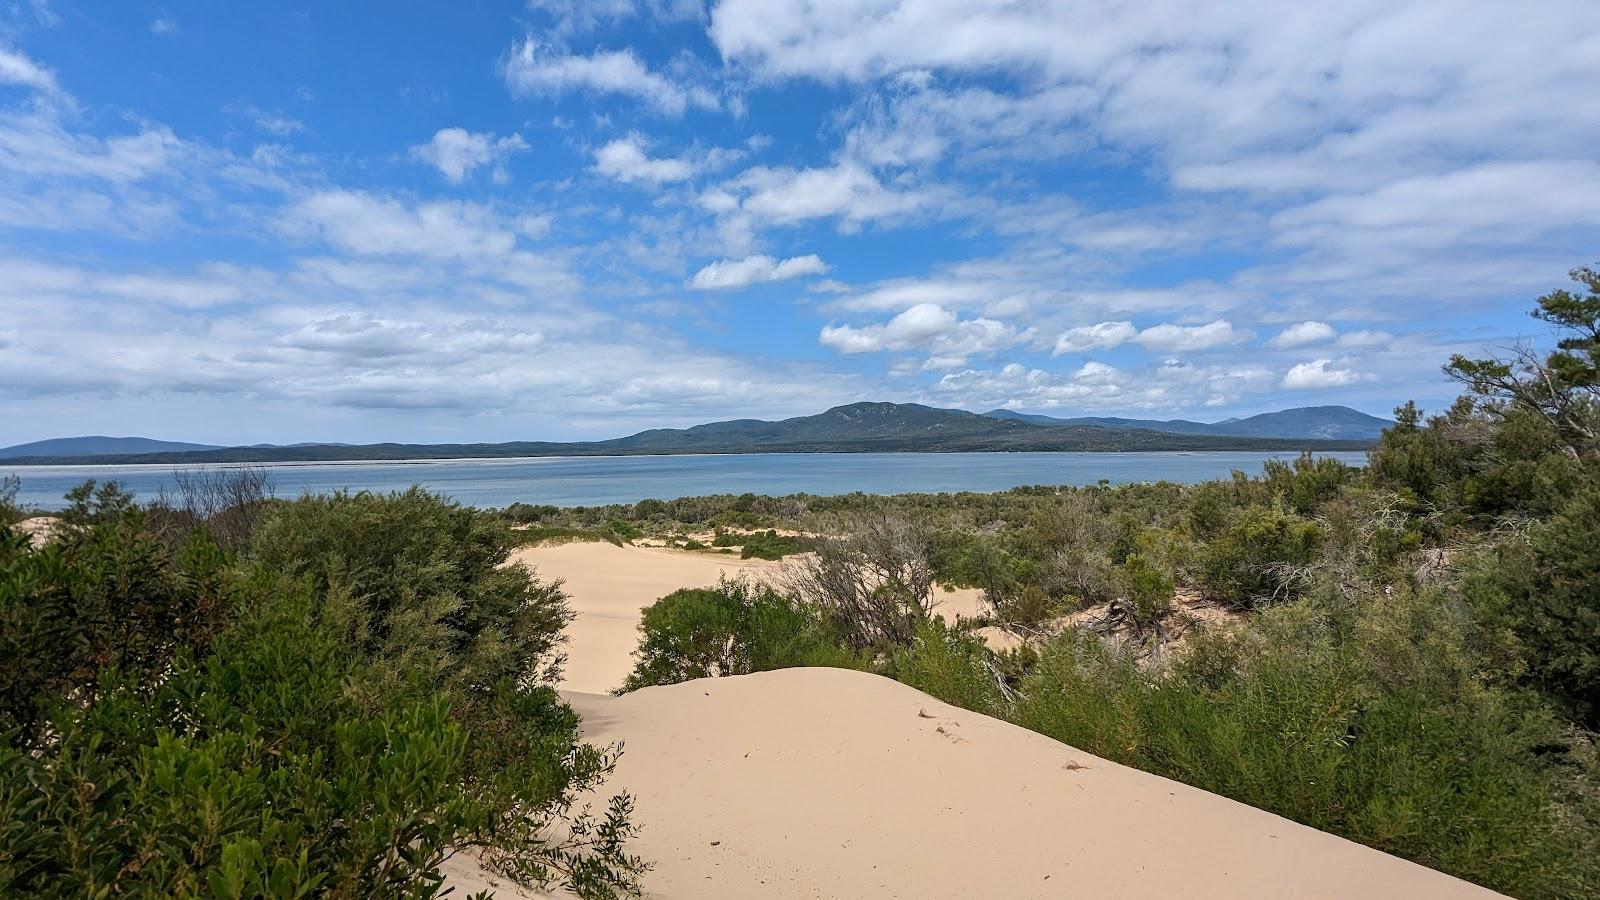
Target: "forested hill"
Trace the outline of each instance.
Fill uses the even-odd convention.
[[[146,463],[179,464],[608,455],[682,454],[687,453],[1044,451],[1350,450],[1366,448],[1370,441],[1188,434],[1084,424],[1041,425],[1026,421],[911,404],[864,402],[837,407],[816,415],[773,421],[745,419],[711,423],[684,429],[654,429],[621,438],[591,442],[520,442],[465,444],[306,445],[287,447],[239,447],[197,451],[12,457],[8,463]]]

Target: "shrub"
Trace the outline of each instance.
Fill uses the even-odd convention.
[[[62,530],[56,539],[34,550],[27,536],[0,523],[0,733],[11,731],[13,741],[25,746],[37,745],[46,713],[54,704],[91,705],[98,699],[100,672],[112,668],[141,684],[157,681],[182,651],[202,651],[232,611],[223,586],[223,556],[213,543],[200,535],[176,547],[145,532],[143,515],[134,509]]]
[[[1191,784],[1519,896],[1575,896],[1591,891],[1600,875],[1592,861],[1594,827],[1580,825],[1580,810],[1562,804],[1548,772],[1550,748],[1564,746],[1557,723],[1517,697],[1481,684],[1458,617],[1434,595],[1398,595],[1387,600],[1371,599],[1353,618],[1329,615],[1305,603],[1264,611],[1244,633],[1206,636],[1166,674],[1152,674],[1094,639],[1068,634],[1048,647],[1021,687],[1015,722],[1104,757]]]
[[[1199,586],[1212,598],[1247,606],[1294,599],[1303,589],[1321,537],[1319,525],[1274,506],[1251,505],[1233,513],[1224,532],[1204,546],[1198,576]]]
[[[677,590],[645,608],[640,626],[641,640],[635,655],[635,667],[621,690],[676,683],[697,678],[736,675],[802,665],[854,666],[854,658],[831,639],[820,611],[783,596],[764,585],[725,579],[715,588]]]
[[[1003,715],[1004,697],[999,687],[999,677],[986,662],[987,650],[977,638],[948,627],[937,617],[919,623],[914,640],[909,646],[895,650],[890,661],[889,672],[895,679],[956,706],[991,715]]]
[[[1600,726],[1600,548],[1600,490],[1579,491],[1553,519],[1531,526],[1525,537],[1511,536],[1494,544],[1470,570],[1462,590],[1488,625],[1506,630],[1515,642],[1515,650],[1525,662],[1528,680],[1554,697],[1590,727]]]
[[[13,473],[0,479],[0,524],[12,524],[25,518],[25,513],[15,502],[21,486],[20,478]]]
[[[908,519],[879,510],[845,522],[843,536],[818,540],[815,555],[801,559],[790,571],[787,586],[798,599],[826,610],[833,628],[854,651],[907,646],[915,639],[918,624],[929,617],[933,603],[933,534],[927,528]]]
[[[122,494],[87,488],[78,493],[73,522],[61,539],[36,550],[0,526],[0,605],[6,625],[4,740],[0,742],[0,893],[8,896],[433,897],[440,888],[439,863],[457,851],[476,849],[491,868],[529,887],[555,882],[587,898],[635,891],[644,863],[625,851],[632,800],[619,794],[597,815],[574,802],[599,790],[617,751],[579,743],[576,717],[540,679],[552,669],[556,633],[567,616],[561,594],[518,567],[503,567],[508,539],[499,523],[420,492],[307,499],[284,505],[254,537],[258,562],[239,569],[201,532],[177,546],[148,532],[143,514],[121,502]]]
[[[468,695],[505,680],[520,686],[557,679],[561,665],[560,632],[573,615],[559,587],[533,579],[524,565],[507,565],[515,541],[509,529],[495,517],[415,488],[391,495],[363,493],[306,497],[279,506],[259,527],[250,548],[250,558],[270,570],[309,581],[319,602],[313,615],[380,663],[398,669],[414,669]]]

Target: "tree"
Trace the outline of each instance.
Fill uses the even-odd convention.
[[[1555,350],[1542,358],[1530,345],[1514,347],[1510,358],[1470,359],[1457,353],[1445,367],[1445,373],[1465,385],[1471,394],[1484,400],[1491,410],[1524,410],[1538,415],[1556,431],[1564,451],[1574,458],[1586,458],[1600,452],[1600,271],[1587,266],[1572,270],[1570,275],[1587,293],[1557,290],[1540,298],[1533,316],[1556,327],[1560,336]]]

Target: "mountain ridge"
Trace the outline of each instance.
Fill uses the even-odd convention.
[[[1374,438],[1328,438],[1176,432],[1148,428],[1108,426],[1102,422],[1139,422],[1144,420],[1101,419],[1028,421],[1025,414],[999,410],[984,414],[912,404],[864,401],[835,407],[817,414],[780,420],[735,419],[676,429],[651,429],[611,440],[580,442],[519,441],[492,443],[415,444],[398,443],[269,445],[68,456],[19,456],[0,448],[0,457],[13,464],[220,463],[341,461],[540,456],[659,455],[698,453],[827,452],[1117,451],[1363,449]]]

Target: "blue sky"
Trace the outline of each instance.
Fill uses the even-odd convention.
[[[1449,355],[1546,337],[1526,311],[1572,267],[1600,260],[1600,20],[1591,2],[1348,2],[1286,15],[1278,2],[1057,3],[843,0],[775,5],[758,0],[283,4],[0,2],[0,445],[72,433],[136,434],[211,442],[430,441],[590,438],[725,418],[795,416],[866,398],[970,408],[1215,419],[1298,405],[1342,403],[1380,414],[1410,397],[1435,408],[1455,394],[1438,369]]]

